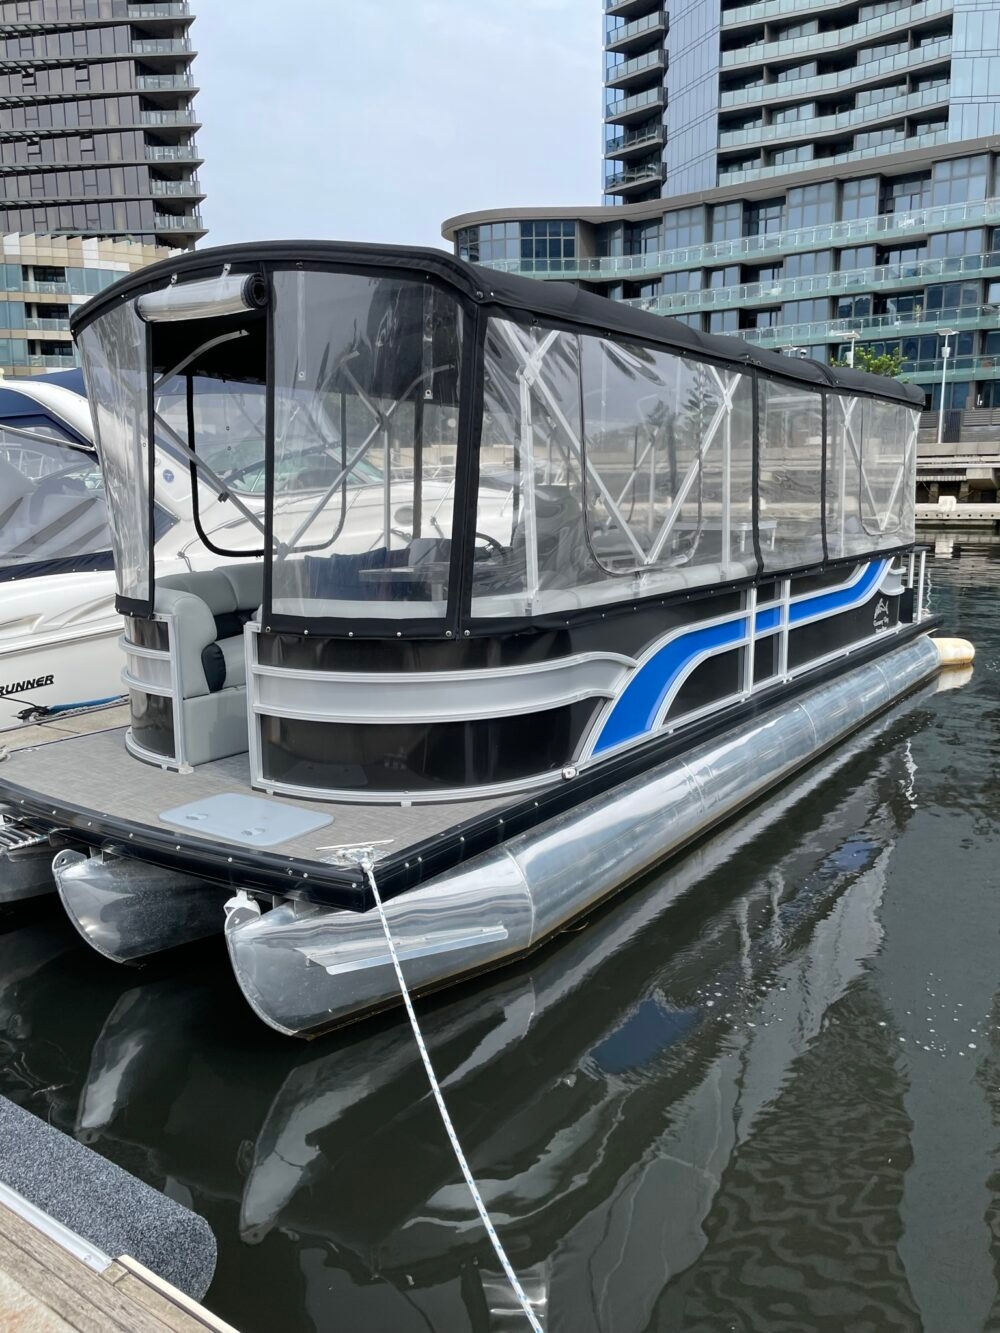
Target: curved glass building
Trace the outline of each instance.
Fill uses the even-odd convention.
[[[823,360],[850,356],[853,345],[901,353],[905,373],[928,393],[923,441],[974,439],[1000,427],[1000,144],[1000,10],[971,0],[845,0],[763,0],[733,5],[726,0],[605,0],[604,206],[578,209],[500,209],[452,218],[442,229],[461,257],[537,277],[570,280],[710,332],[736,333],[752,342]],[[945,412],[938,418],[943,378]]]

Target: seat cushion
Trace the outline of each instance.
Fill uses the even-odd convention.
[[[210,693],[216,693],[224,689],[245,686],[246,678],[244,641],[242,634],[215,641],[205,647],[202,653],[202,664]]]
[[[226,667],[225,682],[226,689],[246,685],[246,664],[244,639],[242,635],[223,639],[219,641]]]

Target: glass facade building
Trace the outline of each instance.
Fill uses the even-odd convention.
[[[199,207],[204,196],[199,183],[190,28],[193,21],[186,0],[0,0],[0,228],[3,232],[128,238],[143,243],[188,250],[204,232]]]
[[[75,363],[69,332],[70,308],[129,271],[175,250],[190,250],[205,233],[200,208],[204,195],[200,182],[190,9],[186,0],[0,0],[0,230],[5,248],[0,286],[0,369],[7,374],[30,374]]]
[[[160,246],[132,241],[8,234],[0,239],[0,376],[36,376],[49,371],[73,368],[77,363],[69,327],[72,310],[129,272],[162,258],[169,252]]]
[[[1000,423],[1000,23],[1000,9],[974,0],[854,0],[850,3],[809,0],[680,0],[674,8],[656,0],[605,0],[605,146],[602,208],[497,210],[450,219],[443,231],[462,257],[536,276],[574,280],[613,298],[633,302],[708,332],[730,333],[793,354],[826,360],[847,356],[852,345],[900,352],[905,372],[939,407],[942,377],[951,436],[984,413]]]

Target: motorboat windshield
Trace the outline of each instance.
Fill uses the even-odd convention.
[[[80,442],[78,434],[34,401],[7,389],[6,395],[20,399],[14,419],[31,426],[29,430],[0,419],[0,578],[7,580],[43,574],[112,568],[111,539],[101,470],[94,446]]]

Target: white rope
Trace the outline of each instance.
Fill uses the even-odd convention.
[[[542,1326],[536,1316],[495,1230],[462,1149],[448,1111],[425,1044],[402,971],[375,877],[371,853],[366,850],[360,862],[372,892],[403,1000],[432,1092],[456,1158],[495,1253],[534,1333],[543,1333]]]

